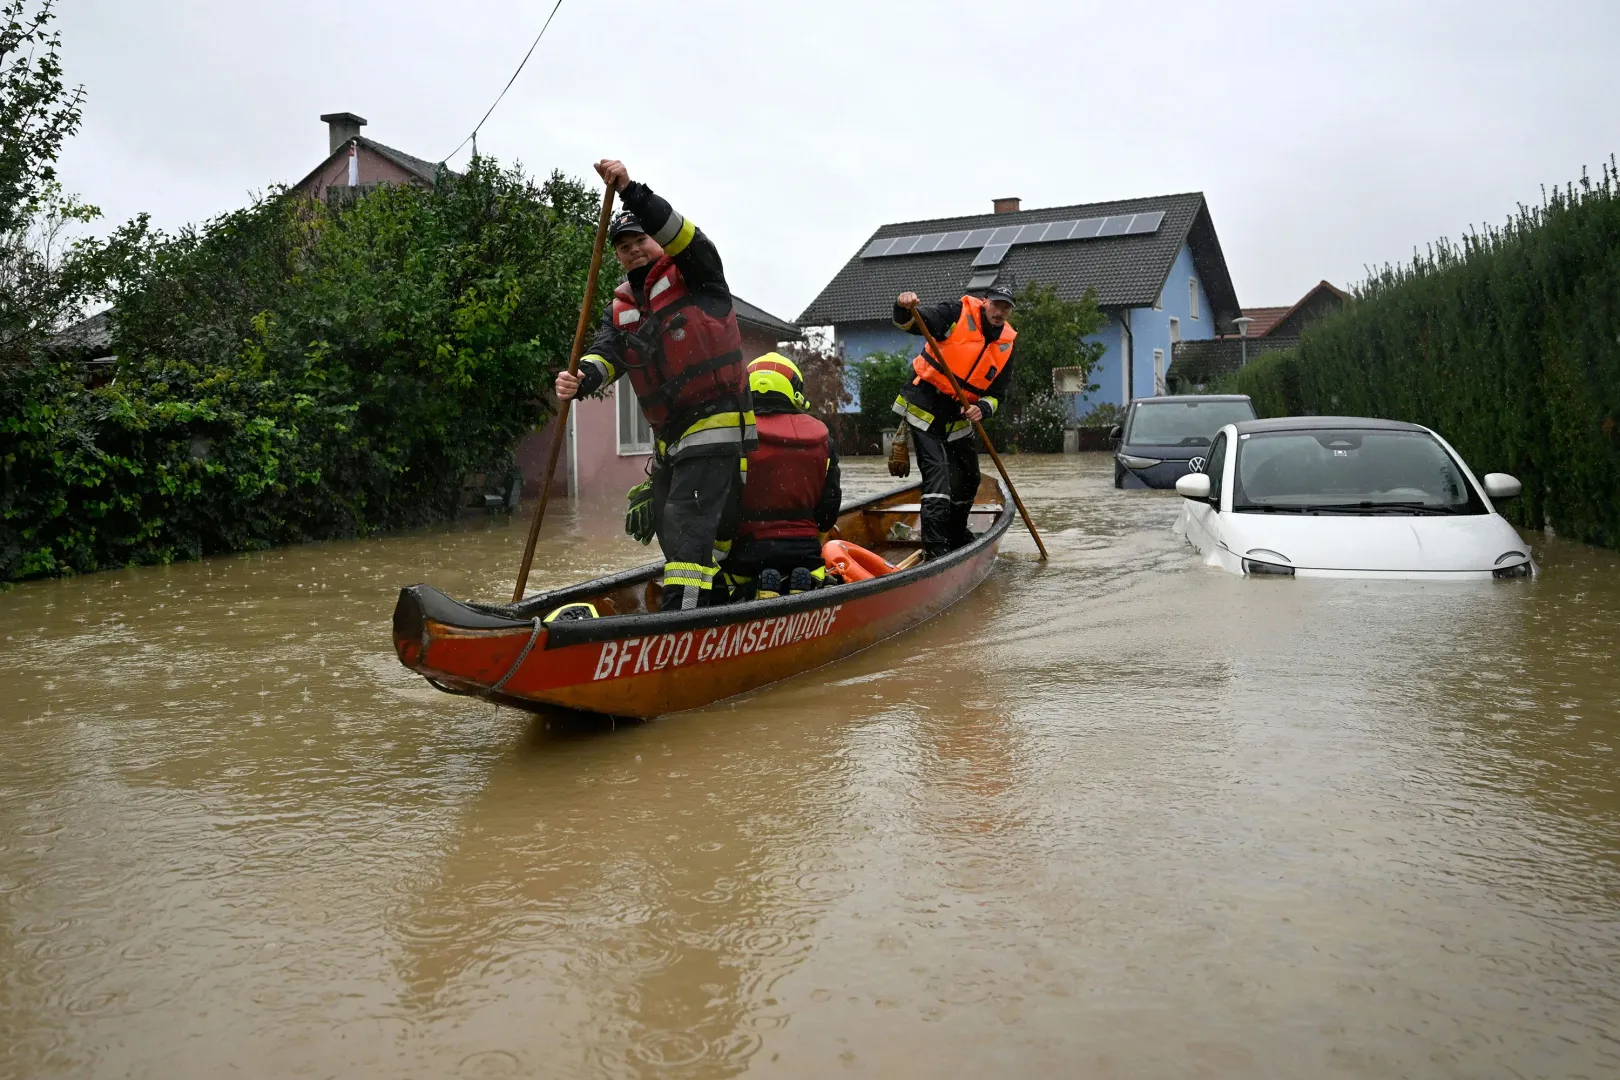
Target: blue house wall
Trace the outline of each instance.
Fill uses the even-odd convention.
[[[1203,340],[1215,337],[1214,320],[1207,294],[1196,270],[1190,248],[1184,243],[1162,288],[1159,308],[1139,308],[1129,311],[1130,324],[1136,347],[1134,351],[1134,391],[1137,398],[1155,394],[1154,349],[1163,350],[1164,373],[1167,374],[1173,353],[1172,347],[1171,320],[1176,320],[1180,340]],[[1197,297],[1196,306],[1191,297],[1195,289]]]
[[[1155,394],[1154,349],[1162,350],[1165,376],[1172,358],[1172,318],[1181,340],[1203,340],[1215,336],[1214,320],[1203,284],[1197,272],[1189,246],[1183,244],[1163,286],[1158,308],[1151,306],[1111,310],[1109,324],[1086,340],[1103,344],[1106,350],[1091,379],[1100,388],[1083,403],[1073,398],[1071,414],[1082,414],[1098,403],[1125,404],[1130,397],[1146,397]],[[1132,376],[1127,386],[1124,358],[1128,347],[1131,358]],[[1192,298],[1193,289],[1197,294],[1196,309]]]
[[[889,320],[878,321],[843,324],[835,327],[835,343],[842,348],[845,364],[845,384],[852,397],[852,403],[844,408],[843,412],[858,412],[860,407],[860,391],[857,365],[873,352],[892,351],[903,351],[916,354],[922,340],[896,327]]]
[[[1071,415],[1080,415],[1100,403],[1125,404],[1130,396],[1145,397],[1155,394],[1154,349],[1162,350],[1165,375],[1172,358],[1171,320],[1175,318],[1180,340],[1204,340],[1215,336],[1214,320],[1206,292],[1195,267],[1190,246],[1183,244],[1162,288],[1159,306],[1109,310],[1109,323],[1086,340],[1103,344],[1105,351],[1091,378],[1100,388],[1084,401],[1071,397]],[[859,411],[858,363],[874,352],[896,350],[915,352],[920,340],[883,320],[836,325],[835,340],[842,349],[846,364],[845,379],[854,401],[845,411]],[[1129,342],[1133,375],[1127,388],[1124,359]],[[1192,291],[1197,295],[1195,316]]]

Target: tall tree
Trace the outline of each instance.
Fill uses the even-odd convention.
[[[54,167],[64,141],[78,130],[82,117],[83,87],[68,89],[62,81],[59,35],[49,28],[54,19],[54,0],[7,0],[0,9],[0,360],[18,361],[68,314],[75,314],[93,285],[89,248],[63,242],[65,227],[95,218],[97,210],[63,194]]]

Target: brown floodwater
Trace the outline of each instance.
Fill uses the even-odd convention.
[[[1205,569],[1173,533],[1174,495],[1114,492],[1105,456],[1015,458],[1015,474],[1053,555],[1043,567],[1018,527],[986,584],[929,625],[838,664],[713,707],[624,728],[560,725],[435,691],[395,662],[389,620],[397,586],[425,579],[456,595],[501,599],[511,587],[523,523],[479,517],[440,529],[22,585],[0,599],[0,1077],[856,1077],[1045,1075],[1143,1077],[1597,1077],[1620,1071],[1620,554],[1534,535],[1540,579],[1483,584],[1246,580]],[[562,583],[646,561],[615,508],[552,510],[534,585]],[[877,461],[849,468],[864,490],[888,485]]]

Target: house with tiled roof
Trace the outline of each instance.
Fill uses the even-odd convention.
[[[1352,300],[1352,295],[1323,280],[1307,291],[1294,305],[1250,308],[1243,309],[1244,320],[1236,333],[1220,335],[1212,339],[1183,341],[1174,346],[1169,384],[1171,392],[1193,392],[1205,389],[1226,374],[1237,371],[1249,361],[1267,352],[1282,351],[1297,345],[1304,330],[1309,324],[1336,310]]]
[[[381,184],[410,184],[433,187],[445,165],[432,163],[361,135],[361,128],[369,124],[366,119],[350,112],[322,114],[320,120],[328,125],[329,155],[292,188],[324,202],[343,197],[353,198],[374,189]]]
[[[1206,200],[1200,192],[1025,210],[1018,199],[996,199],[989,214],[892,223],[879,227],[800,315],[800,326],[829,326],[848,363],[880,350],[914,350],[917,340],[892,325],[894,297],[908,289],[929,300],[982,292],[999,281],[1019,287],[1032,280],[1054,285],[1063,298],[1078,299],[1093,289],[1109,323],[1093,337],[1107,350],[1092,379],[1101,387],[1090,401],[1118,403],[1164,391],[1175,343],[1233,332],[1241,311]]]

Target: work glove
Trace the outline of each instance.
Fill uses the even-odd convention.
[[[630,489],[627,494],[629,504],[625,520],[625,532],[644,545],[650,542],[655,532],[655,524],[652,491],[652,484],[649,479]]]

